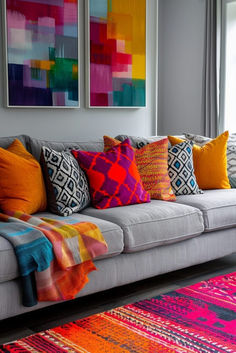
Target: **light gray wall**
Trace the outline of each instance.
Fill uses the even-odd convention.
[[[204,43],[205,10],[206,0],[159,0],[159,45],[158,49],[159,53],[159,89],[158,112],[158,134],[180,134],[184,132],[190,132],[203,134],[204,130],[202,110],[202,88],[203,66]]]
[[[150,135],[155,134],[156,104],[156,93],[155,89],[156,85],[155,75],[156,71],[156,25],[157,21],[156,14],[157,0],[147,0],[147,97],[147,107],[140,109],[85,109],[84,72],[84,22],[85,18],[84,13],[84,0],[80,0],[80,41],[81,63],[80,67],[81,79],[81,90],[80,94],[81,108],[77,110],[65,109],[31,109],[3,108],[3,102],[4,88],[2,71],[3,65],[2,41],[0,35],[0,136],[5,136],[23,133],[36,137],[51,139],[72,141],[82,139],[92,139],[103,136],[104,133],[113,136],[123,133],[134,135]],[[3,26],[0,22],[0,30]]]

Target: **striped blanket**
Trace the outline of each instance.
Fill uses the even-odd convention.
[[[73,299],[78,292],[84,287],[88,280],[87,274],[96,269],[96,268],[91,260],[107,252],[107,245],[98,227],[92,223],[86,222],[80,222],[70,217],[65,217],[64,220],[35,217],[21,212],[8,212],[5,214],[0,213],[0,235],[7,239],[12,245],[15,251],[23,284],[23,305],[30,306],[37,304],[37,301],[56,301],[69,299]],[[36,287],[37,295],[34,292]]]

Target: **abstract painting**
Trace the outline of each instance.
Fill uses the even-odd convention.
[[[88,89],[89,107],[142,107],[146,105],[146,0],[88,0],[88,44],[89,57],[88,80]]]
[[[6,67],[8,94],[7,95],[7,106],[12,107],[79,107],[78,62],[78,0],[4,0],[5,5],[6,53]]]

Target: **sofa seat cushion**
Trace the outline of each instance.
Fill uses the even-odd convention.
[[[123,237],[123,232],[121,228],[117,225],[107,221],[100,219],[96,219],[92,217],[76,213],[69,217],[72,217],[78,219],[78,221],[91,222],[97,225],[100,229],[107,243],[108,247],[108,252],[105,254],[97,258],[95,261],[102,259],[111,257],[120,254],[123,250],[124,246]],[[19,275],[17,260],[11,243],[4,238],[0,236],[0,283],[14,279],[18,277]],[[65,221],[65,217],[54,215],[50,213],[43,212],[34,215],[40,217],[46,217],[50,218],[59,219]]]
[[[124,241],[125,245],[124,252],[134,252],[151,248],[169,243],[174,243],[201,234],[204,230],[203,218],[201,212],[197,209],[192,207],[159,200],[152,200],[151,203],[133,205],[105,210],[100,210],[90,207],[82,211],[82,213],[118,224],[123,229],[124,235]]]
[[[212,231],[224,228],[230,228],[236,226],[236,189],[219,189],[215,190],[204,190],[204,194],[182,196],[178,196],[176,202],[179,203],[195,207],[201,210],[204,219],[205,231]]]

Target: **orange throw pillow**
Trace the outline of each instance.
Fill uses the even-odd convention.
[[[202,147],[195,145],[193,147],[193,157],[194,171],[199,188],[204,189],[229,189],[230,185],[227,173],[227,143],[229,132],[227,131],[220,135],[216,138],[207,143]],[[184,140],[177,138],[173,136],[168,136],[170,143],[173,145],[183,142]]]
[[[0,208],[4,211],[10,210],[13,211],[21,211],[30,214],[40,211],[44,211],[46,208],[46,194],[44,182],[40,165],[36,159],[28,152],[20,141],[16,139],[7,149],[0,148]]]
[[[105,135],[104,137],[103,135],[104,147],[104,152],[106,152],[110,149],[121,143],[122,142],[116,139]]]
[[[145,190],[148,191],[152,199],[159,199],[167,201],[175,201],[176,197],[173,192],[171,187],[170,180],[168,173],[168,140],[166,137],[165,139],[148,144],[140,149],[135,149],[135,154],[136,162],[142,181]],[[104,152],[115,146],[122,142],[108,136],[104,136]]]

